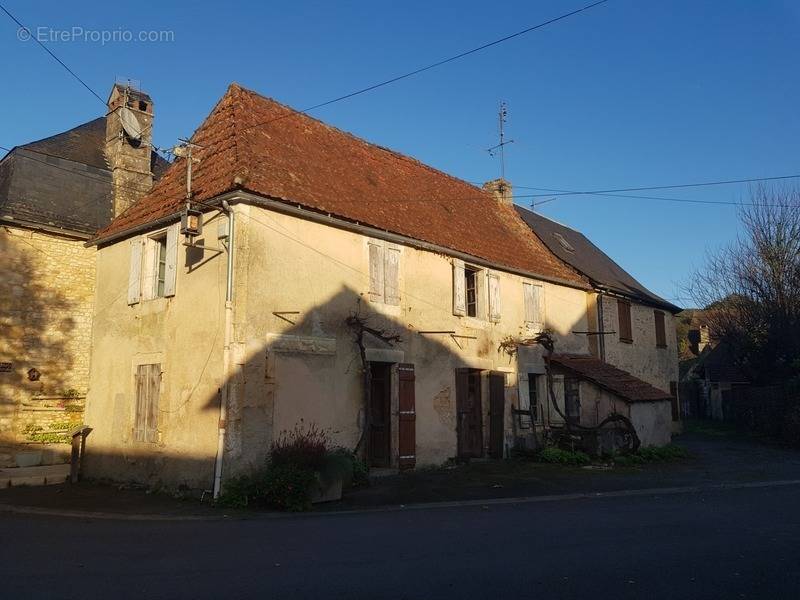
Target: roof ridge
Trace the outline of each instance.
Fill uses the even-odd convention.
[[[295,109],[288,105],[269,96],[267,96],[249,88],[244,87],[234,81],[228,88],[236,88],[243,92],[257,97],[257,98],[271,102],[293,113],[309,119],[321,125],[326,128],[347,136],[363,144],[376,148],[417,165],[437,174],[466,185],[470,186],[482,195],[488,195],[488,192],[466,180],[452,175],[429,165],[413,157],[398,151],[368,140],[353,133],[339,128],[323,121],[305,112]],[[256,127],[254,125],[243,128],[246,130]]]

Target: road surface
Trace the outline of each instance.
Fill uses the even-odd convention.
[[[644,598],[799,598],[800,592],[800,485],[532,503],[255,520],[162,522],[73,519],[0,515],[0,598],[372,598],[578,598],[607,599]]]

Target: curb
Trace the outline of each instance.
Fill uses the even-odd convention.
[[[5,504],[0,503],[0,513],[39,516],[107,520],[134,521],[216,521],[290,519],[353,515],[438,509],[498,506],[624,497],[672,495],[732,490],[796,486],[800,485],[800,479],[787,480],[763,481],[741,483],[728,483],[688,486],[577,493],[456,501],[449,501],[394,505],[371,508],[324,511],[313,513],[242,513],[230,515],[176,515],[154,514],[131,514],[95,511],[63,510]]]

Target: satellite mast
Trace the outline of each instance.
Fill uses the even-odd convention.
[[[505,146],[514,142],[514,140],[506,140],[505,137],[504,127],[508,114],[507,103],[501,100],[498,113],[498,122],[499,144],[487,149],[487,152],[493,157],[497,154],[499,154],[501,171],[501,179],[505,180],[505,163],[504,150]]]

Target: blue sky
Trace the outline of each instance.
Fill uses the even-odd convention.
[[[789,0],[727,2],[612,0],[607,4],[440,68],[314,112],[314,116],[377,143],[400,151],[475,183],[499,176],[499,163],[484,150],[495,143],[497,102],[509,103],[508,135],[516,141],[508,148],[506,173],[519,194],[533,193],[518,186],[579,190],[601,189],[783,175],[800,173],[800,81],[798,77],[800,4]],[[116,77],[137,79],[156,102],[155,144],[169,146],[193,131],[232,81],[301,109],[473,47],[582,6],[582,0],[523,2],[453,2],[159,2],[113,3],[4,0],[4,5],[31,29],[171,31],[174,41],[157,43],[90,41],[53,41],[47,45],[104,98]],[[540,207],[544,214],[582,231],[652,290],[680,303],[678,285],[702,259],[704,249],[727,243],[737,232],[736,207],[585,196],[559,199]],[[18,41],[16,25],[0,13],[0,74],[5,83],[0,116],[0,145],[10,147],[57,132],[103,114],[103,105],[31,41]],[[674,198],[733,201],[747,199],[748,186],[733,185],[689,190],[660,190],[644,194]]]

